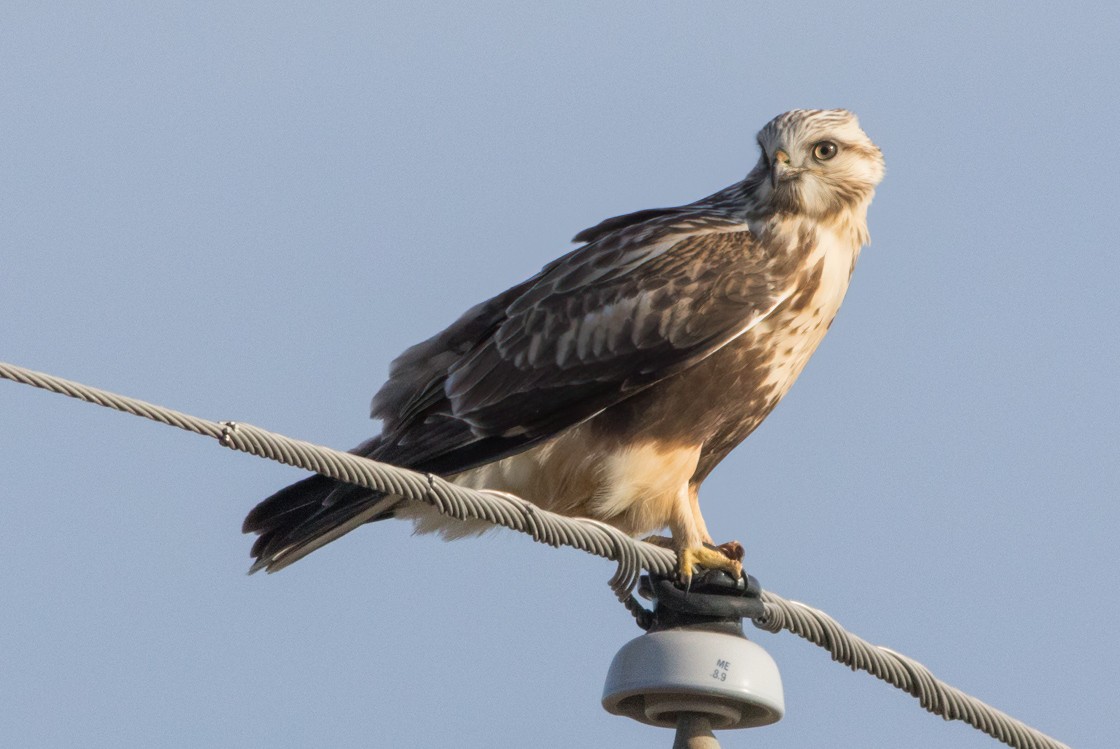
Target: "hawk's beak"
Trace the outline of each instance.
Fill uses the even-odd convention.
[[[772,188],[776,189],[778,183],[789,168],[790,160],[788,153],[781,149],[775,151],[771,164],[771,182]]]

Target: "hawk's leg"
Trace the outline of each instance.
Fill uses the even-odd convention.
[[[716,546],[708,533],[702,516],[699,511],[697,489],[690,485],[680,493],[676,512],[670,522],[672,538],[654,537],[645,540],[672,549],[678,554],[678,575],[682,584],[688,586],[697,568],[722,570],[736,579],[742,576],[742,560],[744,551],[742,545],[735,541]]]

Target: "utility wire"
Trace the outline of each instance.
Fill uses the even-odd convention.
[[[617,562],[617,569],[609,584],[617,597],[643,625],[643,609],[631,594],[643,569],[664,576],[676,570],[676,556],[672,551],[634,539],[600,521],[560,516],[510,494],[472,490],[452,484],[432,474],[423,474],[276,434],[245,423],[214,422],[0,361],[0,377],[215,438],[226,447],[301,468],[367,488],[432,505],[442,513],[460,519],[479,519],[529,534],[536,541],[553,546],[571,546]],[[835,619],[816,609],[763,590],[764,614],[752,620],[757,627],[775,633],[785,629],[829,651],[834,661],[868,673],[914,696],[925,710],[949,720],[960,720],[1015,749],[1070,749],[1066,745],[934,677],[925,666],[888,648],[876,646],[845,630]]]

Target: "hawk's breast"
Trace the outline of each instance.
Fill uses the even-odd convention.
[[[778,236],[791,238],[781,252],[793,262],[788,273],[790,294],[767,318],[696,365],[599,414],[590,423],[605,445],[655,443],[663,449],[699,446],[702,452],[690,482],[698,485],[729,452],[755,430],[788,391],[827,332],[843,300],[861,243],[849,233],[815,225],[808,229],[792,218],[789,226],[779,227]]]
[[[681,383],[694,393],[703,385],[714,406],[706,410],[700,431],[704,436],[704,448],[694,481],[698,483],[737,445],[753,432],[789,390],[824,337],[842,304],[861,244],[847,233],[818,228],[814,241],[806,249],[794,275],[793,292],[770,316],[700,366],[695,381]]]

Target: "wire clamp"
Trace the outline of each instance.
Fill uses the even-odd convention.
[[[237,431],[238,427],[237,422],[229,421],[221,422],[222,430],[219,442],[222,445],[232,449],[236,449],[233,438],[233,433]]]
[[[741,619],[752,619],[766,612],[761,597],[762,589],[757,579],[746,574],[736,580],[721,570],[702,570],[694,576],[688,588],[684,588],[671,577],[658,575],[642,575],[638,590],[639,595],[656,602],[650,632],[686,626],[729,624],[741,630]]]

